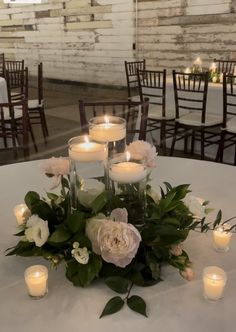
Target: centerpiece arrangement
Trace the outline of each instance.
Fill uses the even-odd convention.
[[[207,202],[190,195],[189,184],[183,184],[173,187],[168,183],[164,183],[158,191],[151,187],[151,169],[156,166],[156,148],[143,141],[135,141],[125,147],[125,151],[107,151],[109,139],[96,140],[95,134],[92,142],[89,138],[74,137],[69,144],[69,158],[51,158],[42,165],[42,170],[52,181],[52,190],[60,186],[60,192],[47,192],[44,198],[32,190],[25,195],[25,206],[21,214],[18,234],[19,241],[14,247],[7,250],[7,255],[32,256],[42,256],[55,267],[64,262],[67,278],[76,286],[84,287],[101,278],[109,288],[122,295],[113,297],[105,306],[100,317],[119,311],[125,303],[133,310],[146,316],[146,303],[139,295],[131,295],[132,286],[151,286],[161,281],[161,264],[168,264],[176,268],[184,278],[190,281],[194,277],[190,259],[182,244],[192,230],[203,232],[214,229],[222,223],[221,210],[212,224],[206,221]],[[117,130],[117,138],[114,131],[106,131],[113,134],[113,147],[117,148],[120,140],[124,141],[125,133]]]

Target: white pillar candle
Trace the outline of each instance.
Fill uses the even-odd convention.
[[[227,279],[226,273],[220,268],[216,266],[209,266],[204,269],[203,276],[203,280],[204,294],[205,298],[209,300],[214,301],[218,300],[223,297],[223,293],[224,289]]]
[[[104,116],[103,118],[99,117],[98,119],[100,119],[96,125],[96,121],[93,122],[91,118],[90,125],[89,134],[91,138],[99,142],[113,142],[121,140],[125,138],[126,136],[126,127],[125,120],[120,118],[111,116],[112,117]],[[95,117],[94,120],[96,120],[97,119]]]
[[[40,298],[44,296],[47,292],[48,271],[46,267],[42,265],[35,265],[26,269],[25,272],[24,276],[25,278],[25,282],[27,286],[28,292],[30,296],[36,298]]]
[[[79,139],[78,137],[78,142],[71,143],[71,145],[69,142],[69,156],[71,160],[83,162],[88,162],[103,161],[106,159],[107,155],[107,150],[105,144],[98,143],[93,141],[91,142],[87,136],[84,136],[84,138],[80,137]],[[73,139],[72,137],[71,142]]]
[[[231,238],[232,233],[229,231],[228,230],[230,229],[230,225],[228,224],[223,224],[225,225],[221,225],[214,230],[213,233],[213,240],[214,246],[217,251],[220,251],[225,252],[229,250],[229,246]]]
[[[26,204],[19,204],[14,207],[14,214],[16,218],[18,225],[21,225],[25,223],[27,219],[31,216],[31,213]]]
[[[112,164],[109,169],[109,176],[111,180],[121,183],[126,183],[124,184],[132,183],[136,183],[144,179],[145,178],[147,173],[146,168],[143,164],[135,162],[129,162],[130,156],[129,152],[127,152],[126,157],[127,161],[124,161]]]

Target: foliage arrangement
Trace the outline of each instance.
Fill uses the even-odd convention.
[[[18,243],[14,247],[7,249],[7,255],[32,256],[41,256],[50,262],[53,267],[57,267],[60,263],[65,262],[66,277],[76,286],[86,287],[96,279],[102,279],[109,288],[124,296],[116,296],[109,300],[102,312],[100,317],[119,311],[125,303],[134,311],[147,316],[145,300],[137,295],[130,295],[133,285],[144,286],[151,286],[161,281],[161,264],[169,264],[178,269],[181,275],[188,280],[193,279],[193,273],[188,255],[183,249],[181,245],[187,238],[191,230],[203,232],[213,229],[221,223],[222,216],[220,210],[213,224],[206,223],[207,202],[200,202],[197,198],[190,195],[189,185],[183,184],[173,187],[168,183],[164,183],[159,194],[147,183],[146,190],[146,205],[144,223],[136,225],[134,214],[135,204],[126,201],[122,191],[116,196],[105,190],[84,190],[78,210],[71,212],[70,205],[70,185],[66,173],[68,160],[61,158],[52,158],[44,171],[49,176],[53,178],[54,186],[61,183],[61,194],[49,192],[43,198],[33,191],[28,192],[25,197],[25,203],[28,208],[24,224],[20,226],[19,232],[15,235],[20,238]],[[134,186],[129,190],[135,190]]]

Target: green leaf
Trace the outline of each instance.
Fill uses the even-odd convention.
[[[37,202],[41,199],[40,198],[39,194],[33,191],[29,191],[26,195],[24,200],[26,205],[27,205],[30,210],[31,210],[32,206]]]
[[[130,286],[130,281],[124,278],[117,276],[113,276],[115,277],[108,277],[105,281],[106,285],[114,291],[118,293],[119,293],[123,294],[128,292],[129,284]]]
[[[76,233],[83,230],[85,226],[85,219],[84,221],[85,214],[81,212],[77,211],[70,215],[69,218],[67,220],[67,224],[71,232]]]
[[[213,228],[214,228],[218,225],[220,224],[222,217],[222,212],[220,209],[216,217],[216,220],[214,221]]]
[[[108,201],[108,193],[105,191],[103,192],[93,200],[92,205],[92,209],[93,213],[97,213],[100,212],[107,203]]]
[[[113,314],[121,310],[124,304],[124,300],[121,297],[117,296],[112,298],[107,302],[107,303],[104,309],[103,310],[102,315],[101,313],[100,318],[107,315]]]
[[[62,243],[68,240],[71,236],[71,234],[63,227],[58,227],[52,234],[49,239],[48,241],[54,243]]]
[[[74,260],[67,265],[66,277],[74,284],[74,286],[84,287],[89,285],[97,276],[98,278],[102,265],[102,261],[101,257],[92,253],[89,257],[89,261],[86,265],[81,264]]]
[[[131,310],[132,310],[146,317],[147,317],[146,310],[146,304],[144,300],[140,297],[140,296],[134,295],[127,299],[127,304]]]
[[[51,200],[56,201],[57,200],[59,196],[53,193],[47,193],[47,197]]]

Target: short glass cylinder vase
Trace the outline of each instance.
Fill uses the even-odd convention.
[[[204,295],[205,299],[211,302],[213,302],[221,299],[223,296],[224,289],[227,281],[227,276],[224,270],[216,266],[209,266],[203,269],[203,283]]]
[[[71,210],[73,211],[78,209],[79,203],[85,206],[89,206],[92,201],[99,193],[98,191],[102,192],[105,187],[104,183],[105,177],[104,172],[107,159],[107,146],[105,143],[97,142],[93,140],[88,136],[76,136],[78,137],[71,138],[68,143],[69,147],[70,173],[70,196]],[[93,191],[91,187],[95,188]]]
[[[118,154],[109,160],[108,165],[108,173],[110,185],[111,190],[113,195],[114,195],[121,199],[127,208],[130,222],[137,227],[142,226],[144,222],[145,217],[146,203],[146,195],[147,173],[147,169],[146,164],[143,159],[131,158],[128,152],[122,154]]]
[[[89,124],[89,134],[91,138],[98,142],[107,143],[108,147],[108,155],[110,159],[114,154],[124,152],[126,147],[126,120],[122,118],[108,115],[103,115],[105,116],[100,116],[90,119]]]
[[[34,299],[40,299],[44,297],[48,292],[48,268],[43,265],[35,265],[28,267],[25,271],[24,276],[29,296]]]
[[[232,234],[230,231],[230,227],[232,227],[227,223],[220,225],[213,230],[213,241],[214,247],[217,252],[226,252],[229,250],[230,242]]]

